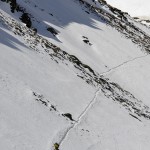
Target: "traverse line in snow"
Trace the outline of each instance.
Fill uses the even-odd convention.
[[[101,87],[99,87],[95,94],[93,98],[83,111],[78,118],[78,121],[77,121],[79,124],[83,116],[84,117],[85,116],[88,110],[92,107],[95,102],[98,95],[101,89],[99,88]]]
[[[141,56],[133,58],[133,59],[126,61],[108,70],[100,74],[100,75],[104,76],[102,75],[105,75],[110,72],[114,70],[123,66],[128,63],[129,63],[138,59],[141,59],[148,56],[150,54],[146,54],[146,55]]]
[[[68,128],[63,136],[59,142],[59,146],[61,146],[67,137],[71,130],[72,129],[79,124],[80,124],[80,123],[82,119],[86,114],[91,107],[95,104],[97,97],[101,89],[100,86],[95,93],[93,98],[88,104],[83,111],[82,111],[77,120],[73,125]]]

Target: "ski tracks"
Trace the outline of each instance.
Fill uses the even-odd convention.
[[[78,118],[76,122],[75,120],[75,123],[68,128],[64,134],[59,142],[58,141],[59,147],[60,147],[66,139],[68,136],[71,130],[75,128],[78,124],[81,124],[79,123],[83,120],[82,119],[92,107],[95,103],[97,99],[97,97],[101,90],[100,86],[96,91],[93,98],[88,104],[85,108],[81,113]]]
[[[101,73],[100,75],[102,76],[106,75],[106,74],[111,72],[112,71],[117,69],[125,65],[138,59],[141,59],[148,56],[150,54],[147,54],[142,56],[136,57],[134,58],[124,62],[106,71]]]

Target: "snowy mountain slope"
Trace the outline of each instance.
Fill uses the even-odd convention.
[[[148,96],[147,92],[149,91],[148,81],[149,47],[149,35],[137,27],[135,22],[128,15],[113,9],[111,6],[107,6],[104,2],[98,3],[94,3],[91,1],[73,1],[69,0],[65,3],[60,0],[40,2],[42,1],[21,1],[17,0],[18,4],[30,15],[32,22],[32,27],[37,28],[37,33],[31,29],[28,28],[18,20],[22,12],[16,12],[12,14],[10,11],[9,4],[0,1],[1,31],[0,46],[2,55],[0,57],[1,79],[1,95],[2,99],[1,104],[1,138],[3,142],[0,144],[3,149],[56,149],[56,143],[59,143],[59,149],[107,149],[111,147],[113,149],[126,149],[128,144],[128,149],[143,149],[148,150],[149,146],[149,122],[150,116]],[[53,27],[58,33],[58,36],[47,31],[48,27]],[[133,78],[136,76],[135,84],[140,76],[142,81],[133,85]],[[136,65],[136,73],[130,67]],[[127,66],[129,70],[118,71]],[[141,65],[148,67],[143,67],[141,72]],[[145,83],[145,71],[147,74]],[[21,128],[24,123],[25,127]],[[132,142],[133,137],[135,142]],[[9,120],[16,120],[11,122]]]
[[[64,30],[61,29],[63,28],[56,28],[55,23],[59,24],[53,16],[52,17],[54,21],[53,22],[50,16],[50,15],[45,14],[46,8],[48,8],[44,6],[40,9],[45,8],[44,14],[41,18],[47,22],[49,22],[49,25],[57,29],[61,34],[56,37],[63,44],[59,43],[55,43],[57,39],[51,41],[58,45],[59,44],[61,48],[66,50],[71,53],[76,55],[80,59],[84,59],[83,61],[87,63],[92,67],[97,69],[98,68],[103,68],[102,73],[104,69],[108,69],[105,66],[105,63],[107,67],[107,63],[106,60],[110,58],[109,57],[113,55],[114,59],[118,58],[119,53],[118,49],[122,49],[122,45],[116,44],[116,40],[113,41],[111,40],[111,47],[106,44],[109,40],[110,39],[112,39],[112,35],[119,38],[120,41],[120,33],[118,36],[118,33],[113,31],[108,27],[106,31],[105,29],[106,27],[103,20],[102,19],[102,23],[95,20],[92,21],[90,16],[86,17],[84,16],[87,16],[85,11],[85,14],[81,16],[82,12],[81,8],[78,8],[78,5],[75,5],[75,9],[70,9],[70,5],[71,7],[73,2],[68,1],[66,7],[66,4],[62,4],[62,2],[63,1],[57,1],[55,2],[51,2],[51,5],[49,9],[50,11],[52,8],[52,11],[47,13],[53,13],[53,9],[57,6],[61,6],[62,5],[62,9],[61,7],[62,12],[58,9],[58,11],[54,12],[56,16],[58,16],[63,19],[62,20],[59,26],[64,26],[70,22],[79,22],[82,24],[86,24],[86,27],[77,28],[75,24],[71,24]],[[124,50],[126,54],[122,56],[126,58],[121,58],[120,63],[121,63],[127,60],[128,57],[132,58],[134,54],[130,53],[135,50],[133,45],[134,44],[125,39],[121,39],[124,40],[120,43],[123,43]],[[124,32],[124,34],[127,34],[128,38],[131,36],[132,37],[135,31],[125,31],[122,28],[125,23],[122,26],[120,30],[120,20],[116,18],[117,20],[113,22],[112,26],[114,26],[114,24],[117,24],[117,28],[120,32]],[[43,21],[35,25],[33,20],[33,27],[36,27],[40,33],[45,35],[45,31],[47,27],[43,25]],[[84,40],[83,36],[87,37],[91,36],[90,43],[93,45],[91,46],[87,46],[89,45],[84,44],[82,40]],[[129,45],[127,44],[131,44],[132,49],[131,49],[129,55],[126,51],[126,45]],[[97,33],[97,31],[94,26],[95,23],[97,23],[97,26],[102,26],[101,27],[97,27],[100,28],[102,32]],[[41,14],[41,10],[39,10],[38,5],[32,14],[35,14],[35,10],[37,14]],[[136,43],[138,43],[142,40],[145,40],[146,38],[141,39],[141,34],[136,40],[134,39]],[[118,63],[119,62],[112,61],[108,66],[111,64],[110,68],[117,65]],[[116,49],[117,50],[112,53],[107,51],[108,50],[113,46],[115,50]],[[103,32],[103,27],[106,35],[107,34],[108,39],[106,40],[102,40],[104,39]],[[95,65],[100,61],[99,56],[102,59],[100,64],[104,64],[100,66],[98,64],[95,68]],[[70,11],[72,15],[70,18],[65,16],[65,15],[69,13]],[[102,53],[96,50],[98,49],[96,48],[101,47],[102,51]],[[37,4],[39,3],[40,7],[44,4],[48,3],[47,2],[43,3],[39,2]],[[93,39],[97,39],[97,37],[102,37],[96,41],[91,41]],[[80,48],[85,49],[86,49],[86,53],[81,51]],[[97,53],[97,56],[93,55],[93,51]],[[98,18],[92,15],[93,19],[94,19]],[[91,24],[94,24],[92,25],[94,29],[92,31]],[[75,16],[79,16],[81,17],[72,18]],[[87,31],[89,31],[90,29],[89,36]],[[39,25],[40,30],[41,31],[39,31],[38,27]],[[68,35],[70,40],[68,42]],[[81,58],[81,54],[82,56],[84,55],[85,56]],[[61,13],[65,11],[67,13]],[[142,53],[138,54],[142,56]],[[114,17],[112,16],[106,16],[109,17]],[[49,36],[51,37],[49,38],[55,38],[53,37]],[[101,40],[101,43],[98,41]],[[29,9],[28,7],[25,9]],[[117,23],[119,20],[119,24]],[[74,28],[76,28],[75,32]],[[129,36],[129,32],[130,32],[130,36]],[[112,32],[112,34],[109,33]],[[110,56],[107,55],[110,54]],[[87,19],[84,18],[89,18]],[[114,18],[109,18],[112,19]],[[107,21],[108,23],[108,18]],[[92,55],[92,60],[91,58]],[[97,63],[94,62],[96,61]]]

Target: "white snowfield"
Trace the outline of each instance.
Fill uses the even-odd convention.
[[[104,20],[101,15],[91,11],[92,7],[88,8],[82,1],[74,0],[39,0],[17,0],[17,3],[24,8],[30,15],[32,22],[32,27],[37,28],[37,34],[27,28],[25,24],[20,21],[21,12],[11,13],[9,4],[0,0],[0,150],[128,150],[149,150],[150,148],[150,86],[150,68],[149,70],[150,59],[149,52],[150,48],[145,49],[134,42]],[[134,32],[138,36],[147,38],[147,44],[150,44],[150,29],[135,22],[128,16],[133,24],[145,32]],[[94,7],[104,10],[104,12],[115,16],[107,6],[101,5],[98,1],[84,0]],[[53,28],[58,34],[54,35],[46,29]]]

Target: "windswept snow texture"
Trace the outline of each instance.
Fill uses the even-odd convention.
[[[10,10],[10,4],[0,0],[0,103],[0,150],[7,150],[102,150],[149,150],[150,146],[150,93],[150,72],[149,68],[150,60],[149,52],[150,38],[150,29],[136,22],[128,15],[111,8],[103,1],[99,0],[64,0],[31,0],[17,0],[17,4],[28,14],[32,22],[32,29],[27,28],[25,24],[20,21],[21,11],[13,13]]]

